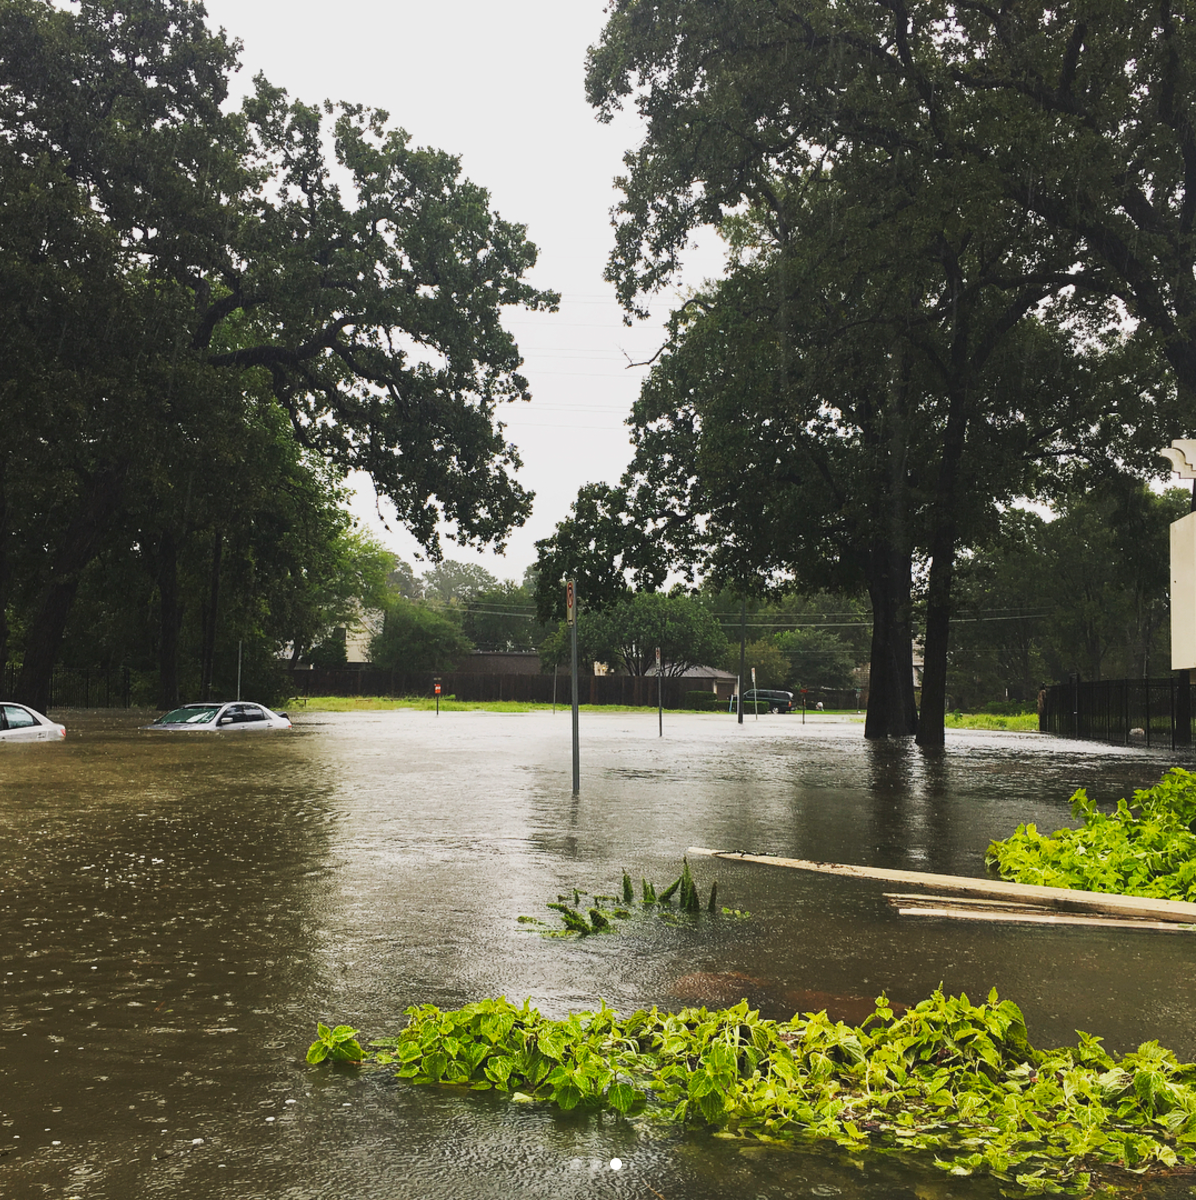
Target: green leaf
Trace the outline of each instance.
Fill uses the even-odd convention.
[[[679,876],[669,887],[659,894],[658,902],[663,903],[668,903],[681,885],[683,878]]]
[[[514,1060],[505,1056],[489,1058],[484,1069],[486,1076],[502,1089],[506,1089],[509,1078],[515,1065]]]

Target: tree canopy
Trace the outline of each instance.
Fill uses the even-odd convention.
[[[1161,383],[1150,362],[1167,338],[1166,361],[1175,362],[1176,325],[1148,318],[1141,302],[1076,212],[1163,205],[1178,220],[1184,205],[1179,138],[1188,120],[1166,96],[1184,73],[1161,58],[1187,52],[1177,30],[1163,49],[1146,39],[1168,16],[1135,19],[1128,43],[1112,10],[1087,2],[1041,13],[853,0],[834,4],[616,0],[588,70],[589,97],[604,119],[630,101],[646,121],[642,144],[629,152],[608,272],[630,314],[674,274],[690,236],[700,225],[718,225],[732,250],[726,278],[689,298],[635,411],[637,451],[626,486],[632,528],[652,530],[678,559],[701,562],[746,592],[770,586],[867,586],[872,602],[873,637],[868,736],[915,732],[927,745],[941,741],[956,555],[994,526],[1003,503],[1049,490],[1080,461],[1155,469],[1145,454],[1174,435],[1179,374]],[[925,574],[925,663],[921,720],[914,713],[911,654],[914,571]],[[1117,193],[1108,145],[1082,175],[1057,173],[1092,136],[1084,121],[1110,132],[1129,174]],[[1148,273],[1182,277],[1185,249],[1164,263],[1168,218],[1161,220]],[[1142,50],[1140,92],[1129,98],[1120,50]],[[1078,177],[1093,185],[1064,220],[1052,207]],[[1172,175],[1155,191],[1138,168],[1147,159]],[[1147,109],[1160,115],[1162,148],[1146,141]],[[1126,304],[1140,324],[1125,326]]]
[[[390,599],[385,608],[383,628],[371,639],[369,650],[370,658],[375,665],[408,673],[453,670],[459,660],[472,650],[473,646],[455,621],[431,608],[396,596]]]
[[[954,707],[970,707],[1007,699],[1032,706],[1041,684],[1076,674],[1086,679],[1146,677],[1168,666],[1169,525],[1189,510],[1190,492],[1174,488],[1159,496],[1136,480],[1119,476],[1100,492],[1067,496],[1049,517],[1023,510],[1009,510],[994,535],[972,551],[963,565],[959,602],[959,624],[952,644],[949,689]]]
[[[726,652],[726,638],[717,622],[703,606],[690,597],[639,591],[602,610],[582,611],[579,618],[578,639],[586,658],[607,663],[635,676],[654,674],[656,670],[656,650],[660,649],[662,674],[667,677],[679,676],[696,666],[717,664]]]
[[[524,281],[537,255],[523,228],[494,214],[485,190],[463,178],[455,156],[415,146],[385,113],[353,104],[307,105],[260,78],[239,111],[228,106],[228,82],[239,47],[206,27],[203,7],[188,0],[88,0],[62,9],[40,0],[0,0],[0,418],[0,660],[8,655],[9,612],[22,599],[19,692],[41,705],[83,574],[99,553],[129,539],[125,514],[182,512],[194,494],[173,486],[237,445],[263,405],[284,415],[286,438],[339,473],[361,469],[434,558],[442,524],[462,543],[500,543],[528,514],[531,497],[512,477],[519,460],[497,417],[498,404],[529,397],[517,346],[500,321],[505,307],[552,308],[557,297]],[[198,530],[177,521],[170,538],[198,536]]]

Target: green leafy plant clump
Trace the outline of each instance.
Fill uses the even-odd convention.
[[[1049,835],[1040,834],[1033,823],[1021,824],[1009,838],[991,843],[986,856],[987,867],[1003,878],[1021,883],[1196,902],[1196,775],[1177,767],[1170,770],[1154,788],[1135,791],[1132,802],[1120,799],[1113,814],[1100,813],[1082,788],[1071,799],[1073,815],[1084,822],[1079,829],[1060,829]]]
[[[859,1028],[831,1021],[823,1011],[780,1023],[764,1020],[744,1002],[726,1010],[638,1011],[625,1018],[605,1007],[552,1021],[526,1003],[518,1008],[503,998],[481,1000],[451,1012],[425,1005],[407,1009],[409,1023],[398,1036],[372,1041],[370,1059],[412,1082],[509,1093],[513,1100],[658,1117],[668,1121],[720,1127],[719,1135],[773,1143],[822,1138],[856,1151],[921,1152],[952,1175],[990,1174],[1023,1194],[1081,1193],[1093,1185],[1093,1172],[1146,1171],[1196,1165],[1196,1069],[1151,1041],[1118,1061],[1103,1050],[1099,1039],[1080,1032],[1075,1047],[1040,1052],[1031,1046],[1019,1006],[992,993],[980,1005],[939,992],[898,1017],[882,995],[873,1014]]]
[[[365,1052],[357,1040],[358,1031],[346,1025],[339,1025],[334,1028],[330,1028],[322,1023],[317,1024],[317,1039],[309,1047],[306,1057],[307,1063],[318,1064],[326,1059],[345,1062],[361,1062],[366,1058]]]
[[[572,897],[559,894],[557,901],[547,903],[546,907],[559,915],[564,928],[555,928],[537,918],[524,915],[517,918],[519,923],[532,927],[546,936],[590,935],[615,929],[613,922],[628,920],[637,910],[641,914],[654,914],[669,920],[674,912],[696,914],[702,912],[703,904],[687,860],[683,858],[681,875],[660,893],[647,879],[641,879],[641,898],[637,905],[634,884],[629,874],[623,870],[620,896],[595,893],[591,897],[596,903],[588,908],[588,916],[580,911],[582,896],[590,894],[573,888]],[[713,881],[705,907],[707,912],[745,918],[751,914],[718,906],[717,881]],[[671,906],[675,896],[677,900],[676,911]]]

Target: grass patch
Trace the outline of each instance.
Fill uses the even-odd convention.
[[[980,713],[976,714],[960,714],[948,713],[945,718],[944,727],[954,729],[968,729],[1026,731],[1038,731],[1039,721],[1037,713],[1026,713],[1010,716]]]
[[[300,711],[327,712],[420,711],[436,711],[436,697],[354,697],[325,696],[292,698],[286,706]],[[441,712],[461,712],[480,711],[505,713],[551,712],[554,706],[549,702],[507,701],[459,701],[452,697],[441,696],[439,708]],[[635,713],[655,715],[657,710],[653,707],[614,705],[594,705],[582,704],[579,711],[591,713]],[[569,711],[570,703],[567,696],[556,704],[556,711]],[[694,715],[690,709],[666,709],[665,713]]]

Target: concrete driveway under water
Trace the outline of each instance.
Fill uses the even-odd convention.
[[[1192,935],[1085,928],[980,924],[895,915],[877,884],[732,862],[693,862],[702,889],[718,876],[720,903],[752,914],[673,927],[647,920],[589,940],[544,939],[517,922],[569,889],[615,892],[624,868],[661,886],[673,879],[688,845],[980,876],[986,844],[1029,819],[1048,829],[1069,823],[1068,797],[1080,785],[1104,803],[1158,780],[1170,756],[1013,734],[952,733],[939,754],[904,743],[865,744],[860,723],[777,717],[667,716],[659,739],[655,713],[582,716],[582,793],[572,797],[569,715],[554,714],[300,714],[291,734],[148,734],[126,715],[76,715],[63,744],[0,747],[0,1195],[5,1197],[372,1198],[840,1196],[996,1197],[992,1181],[949,1178],[920,1163],[809,1146],[779,1153],[658,1127],[398,1084],[383,1072],[308,1066],[302,1061],[317,1019],[351,1023],[373,1037],[395,1031],[411,1003],[452,1007],[488,995],[528,998],[553,1017],[604,1002],[618,1010],[749,1001],[774,1018],[821,1007],[856,1020],[879,992],[912,1004],[938,987],[979,997],[993,987],[1022,1005],[1035,1044],[1070,1042],[1079,1027],[1120,1052],[1154,1037],[1187,1059],[1196,1056]],[[1150,1184],[1147,1195],[1186,1195],[1190,1180]]]

